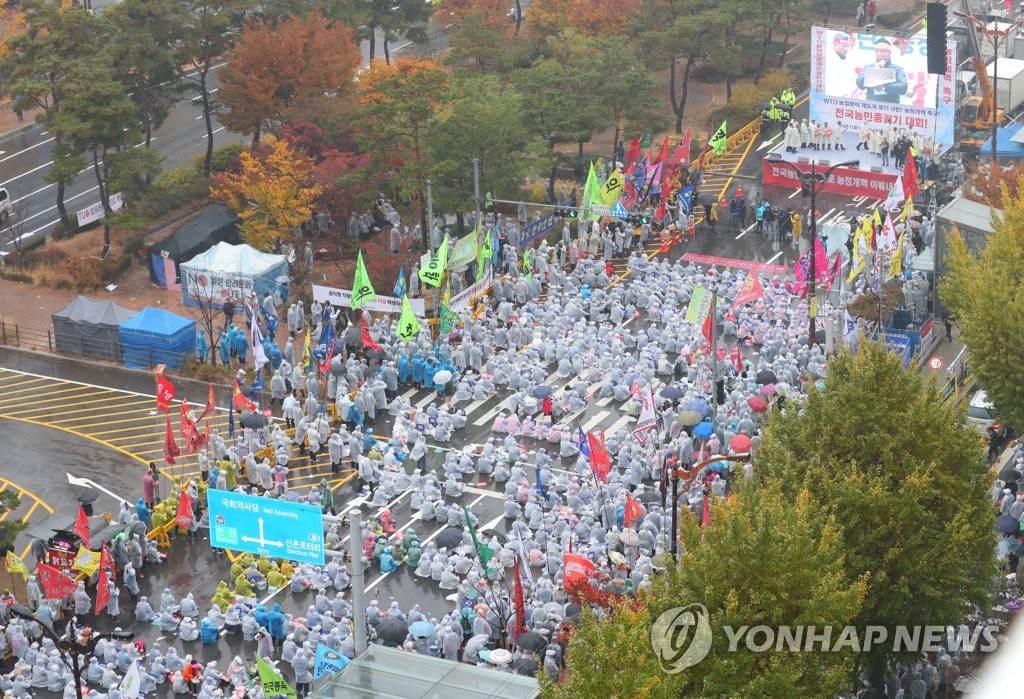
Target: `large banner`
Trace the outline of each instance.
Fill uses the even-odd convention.
[[[229,299],[238,305],[251,294],[255,292],[257,278],[251,275],[243,273],[236,274],[205,270],[187,269],[181,266],[182,283],[186,288],[188,297],[197,301],[208,301],[214,304],[223,304]],[[172,265],[167,266],[168,280],[168,288],[177,288],[171,284],[175,277]]]
[[[314,300],[337,307],[351,308],[351,290],[328,287],[313,284],[312,287]],[[375,300],[362,304],[359,308],[374,311],[400,314],[402,310],[402,299],[378,294]],[[409,299],[416,314],[423,318],[425,312],[425,304],[423,299]]]
[[[468,287],[458,294],[451,298],[450,306],[453,311],[458,312],[469,310],[473,299],[489,290],[493,283],[493,271],[490,265],[487,265],[485,273],[479,281]]]
[[[811,51],[809,103],[810,118],[819,123],[843,122],[847,129],[855,131],[863,121],[873,129],[881,130],[890,122],[897,131],[907,129],[931,140],[934,131],[935,144],[945,150],[953,143],[955,120],[955,89],[953,72],[957,59],[954,41],[946,42],[946,74],[938,76],[927,73],[927,40],[924,33],[908,38],[850,32],[817,26],[811,28]]]

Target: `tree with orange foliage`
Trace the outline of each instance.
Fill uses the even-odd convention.
[[[420,226],[427,231],[424,184],[425,171],[423,135],[428,124],[446,105],[444,101],[450,82],[450,74],[433,60],[425,59],[399,58],[389,65],[377,60],[361,75],[358,88],[362,105],[375,118],[374,131],[376,149],[404,149],[411,157],[406,159],[398,174],[399,179],[406,177],[415,181],[414,191],[420,204]]]
[[[1024,164],[1014,164],[1004,168],[1000,167],[994,174],[990,161],[986,160],[973,165],[968,165],[963,190],[966,197],[971,200],[999,209],[1006,209],[1005,202],[1016,200],[1024,191]]]
[[[15,6],[5,0],[0,0],[0,58],[7,54],[8,50],[7,42],[9,38],[24,30],[25,23],[23,14],[19,7]]]
[[[596,36],[622,33],[631,16],[640,7],[640,0],[536,0],[529,8],[529,20],[527,24],[530,34],[538,45],[543,45],[549,37],[556,35],[569,28],[584,36]]]
[[[299,17],[290,17],[277,23],[265,20],[248,22],[220,74],[221,88],[220,97],[227,109],[220,114],[221,122],[232,131],[253,135],[253,141],[258,142],[262,129],[275,132],[281,124],[289,120],[305,118],[328,103],[347,98],[354,90],[353,76],[361,63],[361,55],[351,29],[342,23],[328,20],[315,11]]]
[[[315,164],[309,156],[292,148],[287,141],[269,135],[263,143],[242,152],[239,157],[240,169],[238,173],[227,172],[214,175],[211,196],[226,202],[242,220],[240,231],[244,241],[257,249],[271,251],[277,242],[290,239],[295,229],[312,215],[313,205],[324,189],[313,180]]]

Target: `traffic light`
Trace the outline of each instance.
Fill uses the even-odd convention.
[[[577,218],[578,214],[577,210],[573,208],[556,208],[553,214],[557,217],[572,219]]]
[[[649,215],[645,214],[636,214],[628,217],[627,222],[635,226],[638,225],[645,225],[649,223],[651,219]]]

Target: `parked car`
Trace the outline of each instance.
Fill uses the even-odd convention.
[[[971,425],[981,434],[986,434],[989,427],[996,423],[993,404],[988,401],[985,390],[979,390],[972,397],[969,403],[967,414],[967,422]]]

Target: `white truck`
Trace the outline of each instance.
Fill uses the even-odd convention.
[[[1003,109],[1005,114],[1010,115],[1017,113],[1024,103],[1024,59],[1000,58],[987,65],[986,70],[995,91],[997,106]]]

